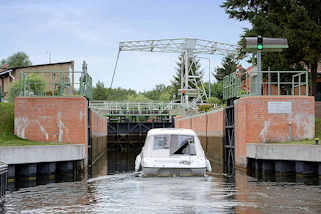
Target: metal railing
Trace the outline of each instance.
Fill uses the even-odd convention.
[[[6,193],[7,187],[7,180],[8,172],[8,168],[7,164],[4,163],[0,161],[0,203],[2,203],[4,199]]]
[[[82,96],[86,96],[91,99],[92,97],[92,79],[88,73],[81,71],[67,71],[69,72],[61,71],[22,71],[21,74],[20,79],[17,85],[17,89],[18,91],[17,95],[22,96]]]
[[[231,74],[224,77],[223,82],[223,98],[224,100],[246,96],[308,96],[309,92],[308,75],[308,71],[264,71],[260,72],[256,72],[246,73],[235,72]]]
[[[98,101],[90,101],[90,108],[95,110],[106,116],[172,116],[180,114],[190,108],[186,104],[176,103],[134,103],[118,102]]]

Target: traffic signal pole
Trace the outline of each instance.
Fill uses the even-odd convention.
[[[262,66],[261,55],[262,51],[260,50],[258,50],[257,53],[257,66],[258,74],[256,79],[257,81],[256,80],[257,85],[256,90],[257,88],[256,95],[261,95],[262,87]]]
[[[261,55],[263,48],[263,38],[260,36],[258,36],[257,39],[257,66],[258,74],[256,80],[256,95],[261,95],[262,87],[262,66]]]

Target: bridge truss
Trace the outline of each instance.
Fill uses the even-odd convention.
[[[175,116],[179,114],[183,114],[188,108],[188,106],[184,104],[176,103],[131,103],[119,102],[97,101],[90,101],[90,108],[99,112],[104,115],[108,117],[118,117],[139,116],[158,117]]]
[[[147,40],[135,41],[130,41],[120,42],[115,66],[110,87],[112,87],[119,58],[120,52],[123,51],[134,51],[151,52],[174,53],[178,53],[183,55],[184,59],[184,65],[183,63],[181,69],[185,73],[181,72],[181,87],[179,91],[181,95],[181,103],[188,104],[192,107],[196,107],[198,103],[202,103],[208,98],[203,84],[201,80],[201,77],[195,74],[193,67],[196,63],[196,55],[202,54],[213,55],[233,55],[237,54],[240,48],[239,46],[223,43],[206,40],[197,39],[193,38],[179,38],[177,39]]]

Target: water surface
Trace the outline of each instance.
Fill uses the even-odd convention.
[[[229,179],[220,174],[204,177],[190,177],[184,178],[180,177],[150,178],[136,177],[131,173],[103,176],[79,182],[55,183],[22,189],[8,194],[4,208],[9,213],[280,213],[284,214],[301,213],[321,213],[321,185],[308,185],[297,183],[275,182],[258,182],[254,179],[238,172],[234,178]]]

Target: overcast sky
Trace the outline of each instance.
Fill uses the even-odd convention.
[[[75,60],[75,69],[80,71],[82,61],[86,60],[88,64],[88,71],[96,84],[99,79],[109,86],[111,80],[119,43],[121,41],[178,38],[186,37],[210,40],[232,44],[236,44],[244,27],[249,27],[248,23],[236,21],[228,18],[223,9],[219,5],[223,2],[219,0],[143,0],[139,1],[133,0],[100,0],[83,1],[79,0],[30,0],[26,1],[16,0],[0,0],[1,17],[0,22],[1,31],[0,38],[1,43],[0,54],[0,59],[5,58],[18,51],[23,51],[28,54],[33,64],[41,64],[48,63],[48,52],[51,52],[51,61],[55,62]],[[174,74],[178,55],[174,54],[159,53],[121,52],[119,63],[113,87],[132,88],[140,91],[152,89],[157,83],[169,84]],[[215,55],[212,59],[213,65],[219,65],[222,58]],[[208,73],[207,61],[203,60],[203,70]]]

